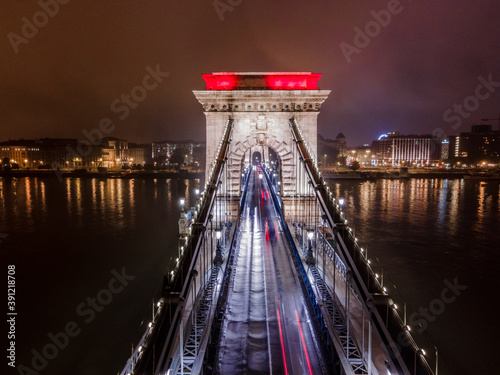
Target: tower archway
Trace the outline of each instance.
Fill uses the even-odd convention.
[[[228,121],[233,119],[233,131],[224,180],[228,186],[224,187],[224,194],[239,198],[241,193],[241,177],[243,164],[252,164],[253,152],[259,151],[262,163],[270,161],[269,150],[273,149],[279,160],[281,193],[282,197],[292,196],[297,190],[296,183],[296,166],[298,162],[294,156],[293,140],[289,125],[292,118],[296,120],[311,152],[316,155],[317,145],[317,119],[321,105],[329,95],[330,90],[318,90],[317,82],[321,75],[308,72],[295,72],[291,73],[215,73],[203,75],[206,85],[206,90],[193,92],[203,107],[206,118],[206,174],[210,171],[224,130]]]

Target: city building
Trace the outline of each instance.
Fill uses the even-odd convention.
[[[416,166],[416,167],[437,165],[441,160],[441,143],[438,138],[432,135],[403,135],[398,132],[390,132],[380,136],[377,140],[373,140],[371,146],[372,164],[380,166]]]
[[[12,165],[17,165],[23,168],[37,168],[55,163],[58,165],[66,167],[76,167],[78,163],[82,163],[82,158],[68,151],[69,150],[75,150],[78,143],[76,139],[71,139],[41,138],[43,139],[27,140],[22,139],[18,140],[11,140],[0,143],[0,158],[9,158]]]
[[[11,140],[0,143],[0,159],[9,158],[11,165],[23,168],[57,168],[61,170],[82,168],[93,170],[99,167],[120,168],[134,164],[144,164],[152,162],[150,145],[129,145],[127,141],[116,138],[104,138],[100,145],[93,145],[73,139],[42,138],[31,140]]]
[[[167,141],[154,142],[152,145],[152,156],[154,161],[160,164],[180,164],[191,165],[195,164],[202,165],[200,160],[201,156],[205,154],[205,142],[197,142],[190,140],[183,140],[179,141],[165,140]]]
[[[449,159],[450,163],[460,165],[477,165],[496,164],[500,163],[500,130],[493,130],[492,125],[484,124],[473,125],[470,132],[464,132],[457,136],[449,136]]]
[[[143,165],[152,163],[153,159],[151,149],[151,144],[141,144],[129,143],[128,147],[128,160],[129,164],[134,165]]]
[[[327,139],[320,135],[318,135],[318,159],[324,166],[333,165],[345,165],[347,156],[347,146],[346,139],[343,133],[340,132],[335,139]]]
[[[14,167],[34,169],[38,168],[57,169],[61,170],[80,169],[97,170],[98,166],[113,169],[120,169],[137,165],[151,164],[159,159],[154,160],[153,155],[160,159],[163,154],[162,164],[172,161],[179,165],[187,165],[199,168],[205,165],[205,144],[200,142],[186,141],[173,141],[150,144],[140,144],[130,143],[126,140],[110,137],[106,137],[97,145],[75,139],[67,139],[47,138],[27,140],[23,139],[0,142],[0,160],[7,158]]]
[[[35,142],[28,140],[21,140],[17,141],[2,142],[0,145],[0,160],[6,158],[10,159],[10,164],[16,164],[23,167],[29,168],[36,167],[42,163],[43,156],[39,146],[33,143]]]
[[[444,139],[442,142],[441,151],[441,159],[444,160],[448,160],[450,156],[450,147],[449,141],[448,139]]]
[[[84,156],[83,153],[78,153],[78,140],[73,138],[65,139],[67,138],[43,138],[34,140],[35,143],[43,150],[42,157],[42,164],[47,167],[50,166],[58,166],[61,168],[81,168]]]
[[[128,141],[112,137],[107,137],[102,140],[100,147],[95,148],[100,152],[96,157],[97,160],[92,160],[92,165],[86,164],[91,168],[94,164],[100,166],[113,169],[127,167],[131,167],[135,165],[140,165],[151,164],[153,160],[151,150],[151,144],[141,144],[129,143]]]
[[[349,166],[356,161],[361,165],[372,165],[372,151],[370,145],[366,144],[356,148],[347,150],[347,158],[346,162]]]
[[[102,140],[100,145],[101,153],[99,160],[99,166],[109,168],[121,168],[128,165],[128,141],[112,137],[107,137]]]

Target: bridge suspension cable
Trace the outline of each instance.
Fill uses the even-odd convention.
[[[405,317],[401,318],[393,299],[389,295],[382,278],[374,272],[365,245],[361,245],[360,237],[349,223],[340,202],[336,200],[322,178],[312,151],[308,146],[295,119],[291,119],[289,124],[293,143],[289,156],[294,164],[289,174],[280,179],[273,170],[269,175],[266,164],[262,171],[270,191],[260,191],[263,200],[271,199],[281,222],[282,233],[289,246],[289,255],[295,277],[299,283],[303,300],[316,333],[315,341],[320,347],[316,353],[322,353],[322,360],[306,353],[308,368],[321,363],[337,374],[372,374],[375,370],[388,369],[392,374],[429,375],[433,374],[425,358],[425,351],[418,346],[411,333]],[[233,246],[246,199],[247,189],[251,171],[240,170],[241,165],[234,165],[231,157],[231,138],[233,130],[233,120],[229,119],[226,125],[203,191],[191,211],[187,225],[181,230],[179,255],[174,268],[165,275],[161,296],[153,308],[152,319],[120,375],[145,374],[149,375],[215,373],[219,341],[223,332],[222,319],[228,305],[229,286],[235,276],[235,271]],[[233,175],[229,176],[228,169],[242,174],[238,214],[232,215]],[[267,240],[270,232],[279,237],[277,224],[265,222]],[[306,349],[301,322],[297,314],[302,346]],[[286,366],[290,360],[282,356]],[[263,252],[255,252],[264,258]]]
[[[217,296],[218,280],[222,275],[221,264],[214,261],[218,253],[224,251],[232,226],[228,224],[222,208],[223,200],[217,199],[223,179],[234,121],[229,119],[223,132],[213,165],[206,182],[204,191],[200,194],[197,204],[192,213],[192,220],[187,226],[185,235],[181,235],[180,254],[173,269],[164,276],[163,291],[153,318],[120,375],[135,374],[164,374],[176,363],[180,373],[191,373],[191,369],[195,364],[191,357],[198,357],[198,351],[202,349],[201,341],[208,338],[203,322],[210,320],[214,301]],[[193,356],[186,357],[183,350],[187,347]],[[193,329],[196,343],[189,339]],[[197,298],[201,292],[202,298]]]
[[[303,219],[297,209],[294,210],[295,225],[300,238],[304,241],[304,227],[308,227],[313,238],[318,238],[318,222],[321,222],[323,229],[327,229],[330,237],[335,245],[335,250],[346,269],[346,284],[354,293],[361,305],[363,330],[365,315],[368,317],[369,331],[373,329],[381,343],[388,369],[391,373],[421,375],[429,375],[434,374],[425,358],[425,351],[418,346],[411,333],[410,328],[398,314],[396,305],[381,282],[379,275],[374,272],[365,250],[360,244],[355,232],[349,225],[340,203],[336,200],[322,178],[315,159],[304,138],[296,120],[291,118],[290,125],[298,161],[298,168],[299,194],[294,203],[301,207],[300,199],[306,198],[306,209],[316,210],[309,205],[317,206],[316,218]],[[360,358],[364,356],[364,341],[360,355],[352,356],[353,347],[349,335],[349,304],[350,293],[347,289],[343,306],[347,313],[345,335],[340,335],[347,361],[351,364],[353,373],[372,373],[372,358],[366,360],[366,370],[358,367]],[[324,281],[325,264],[323,261],[323,277],[311,263],[312,279],[318,283],[317,290],[323,295],[328,288]],[[300,189],[304,189],[316,197],[313,203],[306,196],[300,194]],[[332,318],[331,325],[336,326],[335,314],[330,314]],[[370,333],[369,356],[371,357],[372,337]],[[305,257],[312,263],[315,259],[310,254]],[[340,301],[335,304],[335,295],[332,299],[333,305],[340,306]],[[332,281],[335,289],[335,275]],[[331,310],[330,303],[325,304]]]

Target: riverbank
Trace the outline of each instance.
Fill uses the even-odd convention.
[[[388,179],[401,180],[413,178],[426,179],[476,179],[480,180],[488,176],[484,173],[479,173],[478,171],[457,169],[448,170],[438,169],[416,169],[406,172],[402,172],[397,169],[389,170],[361,170],[355,171],[347,170],[331,171],[333,170],[322,171],[322,177],[327,181],[350,180],[369,180]],[[134,178],[143,179],[166,179],[177,178],[181,179],[204,178],[204,172],[183,170],[179,171],[108,171],[104,172],[82,171],[60,171],[56,172],[51,170],[13,170],[9,171],[0,171],[0,177],[11,178],[33,177],[40,178],[83,178],[120,179],[130,179]]]
[[[109,171],[102,173],[98,172],[68,171],[59,171],[57,172],[49,170],[13,170],[7,172],[3,171],[0,171],[0,177],[11,178],[33,177],[42,178],[99,178],[106,179],[111,178],[130,179],[134,178],[157,179],[162,179],[179,178],[183,179],[202,178],[205,176],[203,171],[196,172],[188,171],[116,171]]]
[[[365,180],[388,179],[402,179],[417,178],[460,179],[471,173],[467,170],[414,170],[407,172],[401,172],[398,170],[371,170],[369,171],[344,171],[338,172],[328,171],[322,172],[322,177],[326,180]]]

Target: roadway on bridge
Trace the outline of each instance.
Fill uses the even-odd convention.
[[[260,170],[254,169],[250,174],[247,195],[240,227],[241,233],[239,245],[235,250],[235,270],[228,294],[228,304],[225,314],[220,345],[218,370],[222,374],[319,374],[328,372],[322,363],[320,352],[305,301],[289,255],[288,243],[282,230],[270,193],[269,187],[265,178],[259,178]]]

